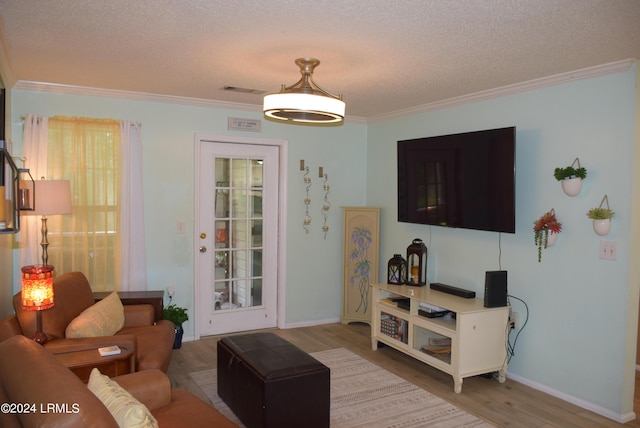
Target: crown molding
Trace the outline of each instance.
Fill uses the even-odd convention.
[[[421,113],[452,107],[479,101],[510,95],[569,82],[579,80],[628,71],[636,64],[637,59],[627,59],[619,61],[550,76],[478,92],[448,99],[388,113],[372,116],[367,119],[369,123]]]
[[[242,103],[227,102],[215,100],[147,93],[131,91],[61,84],[20,80],[16,82],[12,89],[27,90],[38,92],[44,92],[79,95],[92,96],[130,100],[176,104],[209,108],[249,111],[258,113],[262,113],[262,107],[258,105]],[[367,124],[366,118],[349,116],[344,120],[353,123]]]
[[[220,101],[196,98],[166,95],[148,93],[131,91],[99,88],[82,86],[30,81],[18,80],[12,89],[29,90],[39,92],[45,92],[102,97],[141,101],[158,102],[195,106],[227,109],[259,111],[259,107],[255,105]]]
[[[474,93],[369,117],[362,117],[346,116],[345,121],[358,124],[365,124],[442,109],[465,104],[514,94],[574,81],[628,71],[637,63],[636,58],[619,61],[523,82]],[[213,108],[256,112],[262,113],[261,107],[253,104],[227,102],[196,98],[165,95],[90,87],[20,80],[13,85],[13,89],[18,89],[45,92],[93,96],[131,100],[167,103]]]

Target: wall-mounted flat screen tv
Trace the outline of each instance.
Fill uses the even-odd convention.
[[[402,222],[510,233],[515,233],[515,127],[503,128],[399,141],[397,145],[398,179],[398,221]]]

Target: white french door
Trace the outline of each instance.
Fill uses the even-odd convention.
[[[200,139],[199,143],[199,170],[197,195],[198,201],[196,246],[199,251],[196,256],[197,282],[197,317],[199,335],[212,335],[266,328],[277,327],[278,262],[279,151],[280,147],[272,145],[245,144],[211,141]]]

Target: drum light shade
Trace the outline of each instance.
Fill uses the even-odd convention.
[[[320,60],[309,58],[299,58],[294,62],[299,66],[302,76],[300,80],[291,86],[282,85],[281,92],[264,96],[263,109],[265,116],[275,120],[315,124],[338,124],[344,120],[345,110],[345,104],[341,96],[334,95],[319,87],[312,79],[314,68],[319,65]]]

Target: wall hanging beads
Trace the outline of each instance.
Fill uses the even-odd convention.
[[[323,167],[319,167],[319,177],[324,179],[323,188],[324,192],[324,202],[322,206],[322,214],[324,219],[324,223],[322,228],[324,235],[324,239],[326,239],[329,228],[327,224],[328,215],[328,211],[330,210],[331,205],[328,198],[330,187],[327,183],[328,179],[328,174],[323,173]]]
[[[304,160],[300,160],[300,170],[304,171],[303,180],[306,186],[306,196],[304,200],[305,208],[305,217],[303,221],[303,228],[308,235],[311,222],[311,216],[309,210],[309,206],[311,202],[309,195],[309,190],[311,186],[311,179],[309,175],[309,168],[304,166]]]

